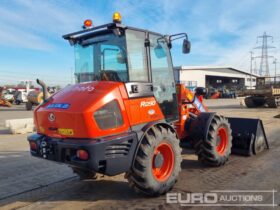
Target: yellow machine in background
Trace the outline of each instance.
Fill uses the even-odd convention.
[[[27,100],[28,100],[26,104],[26,110],[31,110],[34,105],[36,106],[43,102],[43,92],[31,91],[27,96]]]
[[[37,106],[42,103],[43,103],[44,93],[45,95],[45,97],[48,98],[53,94],[56,92],[57,92],[58,88],[56,87],[47,87],[43,81],[39,81],[43,84],[44,84],[44,89],[41,90],[43,91],[30,91],[27,96],[26,109],[27,110],[32,110],[33,105],[34,106]]]
[[[4,99],[2,95],[3,91],[3,89],[4,88],[0,87],[0,106],[2,106],[11,107],[12,105],[8,100]]]

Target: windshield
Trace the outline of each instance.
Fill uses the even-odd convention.
[[[106,35],[98,36],[87,40],[75,45],[75,77],[77,83],[93,81],[99,81],[103,80],[108,81],[114,81],[127,82],[128,80],[127,56],[125,46],[125,40],[124,36],[117,36],[113,34],[108,34]]]

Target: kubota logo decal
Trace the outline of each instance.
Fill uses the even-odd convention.
[[[72,89],[75,91],[84,92],[88,91],[86,92],[90,92],[96,89],[94,87],[90,85],[84,86],[79,85],[77,86],[76,86]]]
[[[156,105],[156,101],[154,100],[152,101],[142,101],[140,105],[140,107],[144,107],[155,106]]]
[[[53,122],[54,120],[55,122],[55,118],[56,118],[54,114],[55,113],[50,113],[48,116],[49,121]]]

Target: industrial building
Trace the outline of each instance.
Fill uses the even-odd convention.
[[[253,88],[256,84],[256,79],[259,75],[252,74],[252,75],[248,73],[241,70],[230,67],[226,67],[204,66],[180,66],[175,68],[175,79],[177,83],[185,83],[189,88],[202,87],[208,88],[223,89],[239,90],[241,89],[248,88],[246,89]]]

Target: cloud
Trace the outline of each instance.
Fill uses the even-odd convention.
[[[79,30],[83,20],[89,18],[93,19],[94,24],[98,25],[111,21],[111,16],[114,11],[119,11],[122,15],[124,24],[147,29],[165,34],[170,34],[182,32],[187,32],[192,43],[192,51],[189,56],[181,55],[180,42],[176,43],[173,50],[173,59],[175,65],[218,65],[238,67],[247,70],[249,69],[249,52],[256,44],[256,37],[265,31],[269,34],[275,36],[275,40],[274,45],[279,48],[279,36],[280,30],[279,23],[280,15],[279,11],[280,5],[280,1],[250,0],[243,1],[223,0],[219,1],[213,0],[199,0],[195,1],[191,0],[176,0],[172,1],[168,0],[131,1],[125,0],[91,1],[69,0],[62,1],[52,0],[45,1],[19,0],[12,1],[2,1],[0,5],[0,43],[1,45],[55,52],[59,50],[63,51],[61,35],[73,31]],[[260,53],[255,50],[255,54]],[[279,56],[279,50],[276,55]]]
[[[19,47],[39,50],[48,51],[57,47],[55,41],[61,39],[61,35],[70,32],[81,29],[82,21],[81,23],[82,17],[90,14],[88,9],[82,7],[75,1],[65,1],[61,2],[52,0],[46,1],[16,0],[18,1],[11,1],[4,3],[0,6],[0,25],[1,29],[0,34],[0,44],[8,46]],[[97,20],[102,19],[96,17]]]
[[[19,29],[13,26],[4,25],[0,23],[0,27],[2,31],[0,33],[0,44],[5,46],[9,46],[23,48],[41,50],[45,51],[49,51],[53,49],[53,45],[52,45],[41,37],[39,36],[21,29]]]

